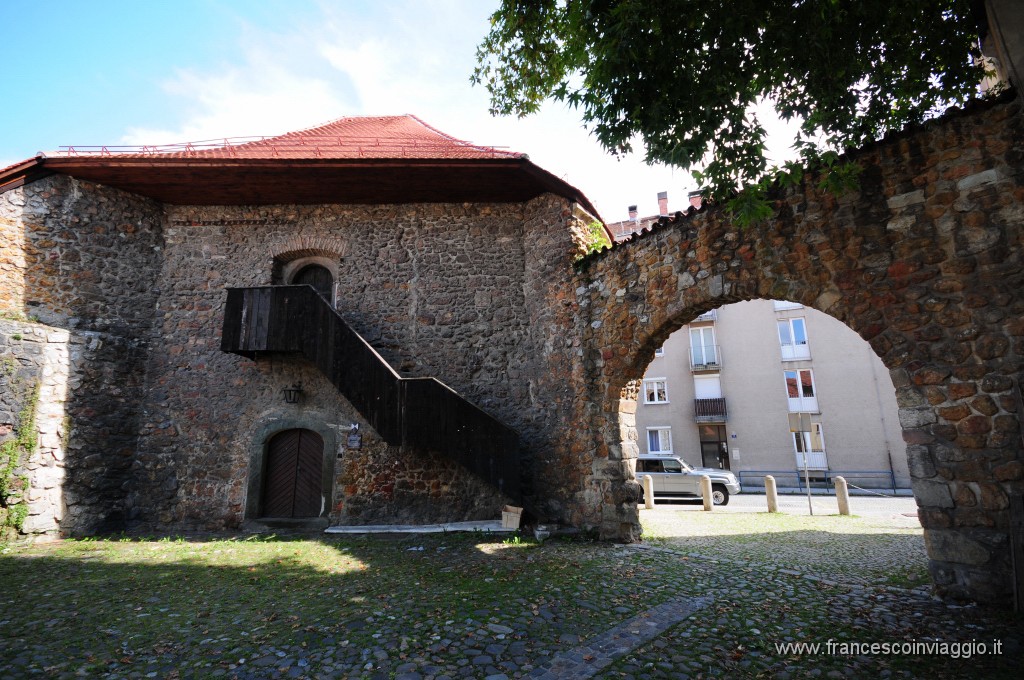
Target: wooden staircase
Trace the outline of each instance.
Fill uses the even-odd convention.
[[[401,376],[309,285],[229,288],[225,310],[221,350],[254,359],[265,353],[299,352],[316,365],[387,443],[436,451],[445,454],[514,500],[521,500],[518,438],[515,432],[435,378],[406,378]]]

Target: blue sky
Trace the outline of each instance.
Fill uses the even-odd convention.
[[[618,160],[607,155],[581,126],[579,115],[554,102],[528,119],[490,117],[485,89],[469,85],[477,45],[486,33],[496,0],[175,0],[53,0],[30,2],[1,1],[0,42],[4,48],[3,82],[6,100],[0,111],[0,167],[64,145],[160,144],[238,136],[279,134],[350,115],[414,114],[445,132],[469,141],[528,153],[534,162],[583,190],[607,221],[625,220],[627,204],[638,204],[641,215],[657,213],[656,192],[668,190],[671,210],[685,206],[685,191],[696,188],[688,174],[662,166],[648,167],[637,157]]]

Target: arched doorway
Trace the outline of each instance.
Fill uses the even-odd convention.
[[[293,277],[291,283],[294,285],[311,285],[322,297],[330,302],[333,297],[333,291],[334,279],[331,273],[326,267],[316,264],[310,264],[301,268]]]
[[[270,518],[306,518],[320,516],[322,508],[322,483],[324,442],[320,435],[310,430],[296,428],[277,433],[267,441],[266,467],[262,497],[262,516]]]

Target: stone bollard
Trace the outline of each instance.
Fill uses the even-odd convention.
[[[643,475],[641,480],[644,491],[644,501],[645,509],[653,509],[654,507],[653,478],[649,475]]]
[[[704,511],[709,511],[713,510],[712,487],[711,478],[707,475],[702,475],[700,483],[701,493],[703,500]]]
[[[835,482],[836,496],[840,515],[850,515],[849,496],[848,486],[846,480],[841,476],[837,476],[834,481]]]
[[[770,475],[766,475],[764,479],[767,504],[767,509],[769,513],[778,513],[778,498],[775,478]]]

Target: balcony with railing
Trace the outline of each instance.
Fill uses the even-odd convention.
[[[690,368],[692,373],[700,373],[721,371],[722,365],[721,347],[717,345],[693,345],[690,349]]]
[[[706,322],[713,322],[717,320],[717,309],[712,309],[700,315],[694,319],[691,323]]]
[[[699,423],[704,422],[727,422],[727,411],[726,400],[723,396],[716,398],[694,399],[695,417],[695,421]]]

